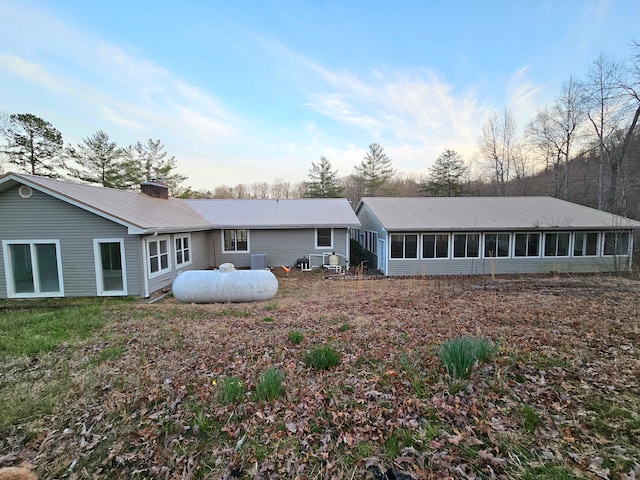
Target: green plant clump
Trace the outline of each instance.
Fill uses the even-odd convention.
[[[288,333],[288,339],[291,344],[296,345],[300,344],[302,341],[304,336],[302,332],[298,330],[293,330],[289,332]]]
[[[221,380],[219,387],[217,398],[219,403],[226,405],[226,404],[239,403],[244,399],[244,387],[241,381],[234,377],[228,377]]]
[[[306,365],[317,370],[327,370],[338,365],[340,361],[341,355],[332,347],[328,345],[316,347],[307,352],[304,358],[304,361]]]
[[[279,397],[284,392],[283,379],[283,373],[276,368],[272,367],[266,370],[261,376],[256,386],[256,395],[258,400],[263,401],[272,400]]]
[[[442,344],[436,351],[437,357],[442,361],[449,376],[452,380],[465,379],[469,378],[473,366],[477,360],[483,362],[488,360],[496,351],[496,346],[486,338],[471,338],[462,336],[450,340]]]

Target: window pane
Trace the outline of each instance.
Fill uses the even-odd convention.
[[[405,258],[417,258],[417,251],[418,235],[405,235]]]
[[[515,234],[515,256],[520,257],[527,255],[527,250],[528,234]]]
[[[160,257],[160,261],[161,269],[163,270],[168,268],[168,255],[166,254],[162,254]]]
[[[56,248],[56,244],[36,244],[36,250],[38,277],[40,285],[40,292],[58,292],[60,289],[58,275]]]
[[[182,248],[182,238],[176,238],[175,241],[175,246],[176,250],[181,250]]]
[[[168,243],[166,240],[161,240],[159,243],[160,254],[166,254],[168,250]]]
[[[556,256],[556,252],[557,234],[546,234],[545,237],[545,246],[544,255],[547,256]]]
[[[156,241],[150,241],[148,245],[149,245],[149,254],[152,256],[156,256],[158,253],[158,246]]]
[[[181,251],[177,251],[176,254],[176,263],[178,264],[182,264],[183,262],[183,252]]]
[[[104,291],[120,291],[124,290],[120,247],[121,247],[120,242],[108,242],[106,243],[100,243],[100,250],[102,270],[102,282]]]
[[[436,258],[448,258],[448,242],[449,236],[446,234],[440,234],[436,236]]]
[[[586,233],[586,240],[585,255],[593,256],[597,255],[598,234],[594,232],[595,233]]]
[[[30,244],[11,244],[9,248],[11,259],[14,293],[33,293],[35,290],[32,266]]]
[[[241,251],[247,251],[248,249],[248,234],[246,229],[241,229],[243,230],[236,230],[236,239],[237,241],[236,250]]]
[[[456,234],[454,236],[454,251],[453,253],[454,257],[465,257],[466,253],[466,235]]]
[[[539,254],[540,234],[528,234],[527,251],[527,256],[538,256]]]
[[[404,236],[402,235],[391,235],[391,258],[403,258]]]
[[[435,254],[435,235],[430,234],[426,235],[423,235],[423,258],[434,258]]]
[[[183,255],[184,261],[185,263],[190,261],[190,254],[189,250],[184,250]]]
[[[497,234],[485,234],[484,257],[496,257],[496,250]]]
[[[332,243],[331,242],[331,228],[318,228],[317,231],[317,247],[331,247]]]
[[[569,234],[567,233],[560,233],[562,234],[558,234],[558,246],[557,255],[560,256],[568,256],[569,254]]]
[[[480,234],[468,234],[467,237],[467,257],[479,257],[480,251],[479,253]]]
[[[227,251],[235,250],[235,231],[233,230],[225,230],[224,233],[224,249]]]
[[[501,257],[505,257],[509,256],[509,234],[498,234],[497,241],[497,256]]]

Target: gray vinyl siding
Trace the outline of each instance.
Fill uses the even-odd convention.
[[[142,295],[140,259],[141,251],[141,242],[137,236],[128,235],[126,228],[35,190],[29,199],[20,198],[17,187],[0,193],[0,240],[29,240],[48,239],[59,240],[62,265],[65,296],[95,296],[97,292],[95,269],[93,238],[123,238],[125,247],[124,258],[126,263],[128,295]],[[4,265],[4,258],[0,258],[0,296],[5,299],[7,295]],[[4,254],[0,248],[0,257]]]
[[[487,258],[465,259],[390,259],[386,260],[388,265],[387,276],[394,276],[460,275],[548,273],[552,272],[569,273],[583,273],[612,272],[618,269],[613,257],[579,257],[559,258],[539,257],[526,258]],[[626,257],[621,257],[617,259],[618,265],[626,266]]]
[[[358,212],[358,218],[361,222],[360,233],[367,231],[377,232],[378,236],[378,239],[385,240],[385,245],[387,245],[388,247],[387,234],[385,229],[366,204],[361,204],[360,209]],[[370,267],[377,268],[378,260],[378,255],[366,250],[364,250],[366,256],[369,262]]]
[[[247,268],[251,266],[251,253],[265,253],[268,266],[278,266],[282,265],[289,266],[295,265],[297,259],[313,254],[318,254],[335,252],[348,257],[348,234],[346,228],[333,228],[333,248],[315,249],[316,229],[289,229],[249,230],[249,252],[222,252],[222,231],[218,230],[211,233],[211,241],[215,251],[211,262],[215,267],[223,263],[232,263],[238,268]]]

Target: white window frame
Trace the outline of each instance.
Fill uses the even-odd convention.
[[[432,233],[423,233],[419,239],[420,245],[421,255],[421,259],[426,260],[445,260],[450,258],[451,254],[451,248],[452,244],[451,239],[451,235],[447,233],[441,232],[436,232]],[[445,256],[437,256],[438,246],[438,237],[446,237],[447,245],[447,251]],[[427,256],[425,250],[424,245],[425,237],[432,236],[434,237],[433,252],[433,256]]]
[[[334,229],[332,228],[316,228],[315,231],[315,248],[317,249],[321,249],[332,250],[334,247]],[[330,230],[330,245],[326,246],[325,245],[321,246],[318,243],[318,231],[320,230]]]
[[[457,232],[452,234],[451,247],[451,259],[473,259],[481,257],[482,249],[482,234],[477,232]],[[465,252],[464,256],[455,256],[455,248],[456,236],[464,236],[464,246]],[[473,235],[477,236],[477,256],[469,255],[469,236]]]
[[[632,248],[632,234],[628,231],[605,231],[603,235],[602,246],[602,255],[606,257],[624,257],[628,256]],[[627,253],[617,253],[616,250],[618,250],[618,237],[621,235],[625,235],[627,238]],[[610,235],[614,235],[615,244],[614,245],[614,253],[606,253],[607,245],[607,240]]]
[[[601,239],[602,237],[599,232],[595,231],[581,231],[577,232],[573,232],[572,239],[573,244],[572,245],[571,252],[572,256],[578,258],[591,257],[595,257],[599,256],[601,249],[600,245],[602,241]],[[587,236],[588,234],[596,235],[596,249],[595,254],[585,254]],[[581,247],[582,247],[582,255],[576,255],[576,248],[578,235],[582,235],[580,234],[584,235]]]
[[[523,259],[532,258],[540,258],[542,255],[544,247],[544,235],[541,234],[541,232],[531,231],[520,231],[513,234],[513,252],[512,254],[513,258]],[[522,235],[526,235],[526,241],[525,245],[526,253],[525,255],[516,255],[517,238]],[[538,235],[538,242],[537,249],[538,251],[536,255],[529,255],[529,240],[532,235]]]
[[[541,248],[542,248],[541,256],[548,258],[567,258],[571,256],[573,252],[572,237],[571,232],[565,231],[559,231],[557,232],[545,232],[543,236]],[[558,247],[558,240],[560,235],[567,235],[568,240],[567,251],[567,255],[557,255]],[[546,249],[547,241],[547,237],[552,235],[557,235],[556,239],[556,243],[555,247],[556,255],[547,255]]]
[[[169,235],[162,235],[160,236],[148,237],[146,240],[146,254],[148,278],[154,278],[170,272],[172,269],[172,252],[171,239]],[[152,266],[150,250],[150,243],[158,243],[158,271],[152,273]],[[162,268],[160,249],[160,242],[166,241],[167,247],[167,268]]]
[[[511,257],[511,251],[513,242],[512,240],[512,236],[510,232],[485,232],[482,237],[482,248],[481,252],[483,258],[492,259],[503,259]],[[487,239],[489,235],[496,235],[496,241],[499,246],[499,241],[498,237],[502,235],[507,235],[508,243],[507,251],[507,255],[487,255],[486,249]]]
[[[238,254],[245,254],[250,252],[250,230],[245,228],[229,228],[221,230],[221,239],[222,251],[223,253]],[[225,237],[224,235],[226,231],[234,231],[235,238],[237,239],[237,232],[241,230],[246,231],[247,240],[246,238],[247,245],[246,250],[237,250],[237,241],[235,242],[236,246],[236,249],[228,250],[226,248],[225,241]]]
[[[390,261],[407,260],[416,260],[420,259],[420,253],[421,247],[420,243],[421,239],[420,235],[417,233],[390,233],[389,236],[389,253],[388,257]],[[402,236],[402,257],[392,257],[393,236]],[[411,257],[407,257],[407,237],[409,236],[416,237],[416,255]]]
[[[101,238],[99,239],[93,239],[94,257],[95,272],[97,293],[98,296],[128,295],[125,253],[124,240],[123,238]],[[123,290],[105,290],[102,273],[102,261],[100,249],[100,243],[119,243],[121,251],[121,260],[122,274]]]
[[[176,268],[180,268],[188,266],[192,264],[193,255],[192,254],[192,248],[191,233],[186,233],[184,234],[180,234],[174,235],[173,241],[174,251],[174,255]],[[184,261],[184,255],[185,251],[188,252],[189,261]],[[181,252],[183,261],[181,262],[178,261],[178,256]],[[179,249],[177,245],[177,240],[181,240],[181,248]],[[188,242],[188,247],[185,249],[184,244],[185,238]]]
[[[60,241],[56,239],[33,239],[21,240],[3,240],[2,243],[4,263],[7,294],[7,298],[21,298],[64,297],[64,285],[61,256]],[[13,270],[9,250],[9,245],[15,245],[26,244],[30,245],[34,283],[34,292],[16,293],[14,290],[14,285]],[[59,290],[56,292],[41,292],[39,286],[39,277],[37,270],[37,264],[32,261],[36,258],[35,249],[35,244],[54,244],[56,248],[56,259]]]

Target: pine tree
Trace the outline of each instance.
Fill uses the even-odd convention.
[[[312,167],[309,171],[309,177],[310,181],[305,183],[306,190],[305,197],[316,198],[337,198],[343,195],[344,188],[339,185],[337,179],[337,170],[333,171],[329,160],[325,157],[321,155],[319,164],[312,162]]]
[[[360,165],[356,166],[356,176],[361,177],[364,187],[364,196],[374,196],[380,194],[383,186],[394,175],[395,171],[392,166],[392,161],[384,151],[383,147],[376,143],[372,143],[369,147],[369,150],[362,161]]]
[[[6,126],[2,130],[2,135],[7,142],[2,151],[8,158],[8,163],[17,166],[19,171],[30,174],[51,177],[60,177],[60,171],[64,168],[63,147],[63,141],[61,133],[48,122],[32,114],[11,114]]]
[[[122,189],[128,188],[128,184],[123,172],[124,166],[124,150],[116,145],[104,131],[100,130],[89,137],[75,147],[67,148],[67,156],[74,161],[76,166],[68,166],[69,175],[82,181],[107,187]]]
[[[435,161],[429,169],[429,178],[427,182],[423,183],[422,190],[427,196],[435,196],[448,197],[459,196],[464,192],[463,179],[467,171],[466,167],[461,156],[453,150],[446,149]]]
[[[134,145],[127,148],[125,152],[126,161],[123,163],[126,180],[126,184],[127,188],[134,188],[140,183],[151,180],[155,180],[160,181],[168,186],[171,194],[178,190],[179,185],[188,177],[173,172],[176,167],[175,156],[167,157],[168,154],[164,151],[164,146],[160,140],[148,139],[146,144],[138,142]]]

